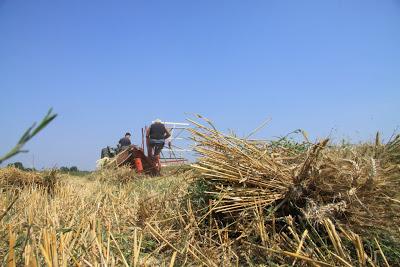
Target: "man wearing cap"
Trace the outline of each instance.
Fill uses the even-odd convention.
[[[159,155],[165,144],[165,139],[168,139],[171,135],[167,128],[165,126],[161,121],[160,119],[156,119],[147,130],[146,135],[146,136],[149,140],[150,153],[148,154],[151,156],[155,156],[155,157],[159,156]]]

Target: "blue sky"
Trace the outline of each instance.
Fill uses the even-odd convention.
[[[51,106],[59,115],[53,123],[26,146],[31,152],[12,159],[31,167],[33,158],[36,168],[75,165],[82,169],[93,169],[102,147],[115,144],[125,131],[132,131],[134,142],[139,143],[141,127],[158,117],[170,121],[183,121],[191,113],[199,113],[213,120],[221,130],[231,129],[242,135],[250,132],[267,118],[273,118],[269,125],[257,135],[261,138],[271,138],[301,127],[314,139],[332,134],[336,141],[344,137],[353,141],[370,140],[378,129],[387,137],[400,125],[400,1],[351,0],[347,1],[234,1],[83,1],[79,0],[57,1],[34,1],[0,0],[0,154],[4,154],[18,139],[20,135],[34,121],[39,121]]]

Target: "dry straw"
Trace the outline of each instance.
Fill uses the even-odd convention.
[[[378,142],[374,145],[345,146],[329,145],[328,138],[310,145],[306,140],[302,145],[303,149],[297,149],[281,141],[259,143],[220,133],[208,119],[207,126],[191,120],[195,127],[190,129],[200,158],[193,166],[201,172],[202,177],[208,181],[211,187],[209,193],[215,198],[213,211],[239,217],[251,215],[255,207],[269,207],[269,211],[282,215],[287,215],[295,209],[302,213],[302,217],[317,223],[322,223],[326,217],[354,226],[376,226],[378,221],[383,227],[400,223],[400,209],[396,196],[400,183],[398,162],[400,153],[399,136],[384,146]]]
[[[194,121],[195,127],[190,130],[200,157],[194,166],[198,170],[172,174],[157,178],[136,175],[127,168],[101,170],[83,178],[67,175],[59,177],[63,182],[54,184],[51,196],[43,182],[46,174],[7,169],[0,170],[0,263],[7,266],[214,266],[390,266],[398,266],[399,261],[387,255],[388,247],[380,238],[370,238],[362,230],[373,226],[391,230],[397,227],[399,220],[399,203],[397,192],[399,180],[399,137],[385,144],[378,137],[374,144],[339,146],[330,144],[327,139],[311,144],[308,140],[299,145],[282,140],[261,143],[249,139],[221,133],[211,123],[206,126]],[[208,189],[197,188],[200,198],[190,193],[204,179]],[[209,197],[205,202],[200,201],[203,196]]]

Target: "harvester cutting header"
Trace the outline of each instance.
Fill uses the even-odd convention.
[[[113,167],[128,166],[135,170],[139,173],[143,173],[151,175],[159,175],[162,165],[181,163],[185,163],[187,160],[182,157],[176,157],[172,143],[173,140],[178,138],[171,136],[177,128],[181,132],[185,130],[188,124],[182,123],[177,123],[163,122],[159,119],[155,119],[149,127],[142,128],[142,143],[140,147],[131,143],[131,135],[128,131],[124,137],[120,139],[116,148],[108,147],[101,149],[101,158],[98,162],[98,167]],[[162,156],[163,147],[167,144],[169,157]]]

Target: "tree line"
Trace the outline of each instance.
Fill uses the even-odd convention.
[[[21,170],[26,171],[38,171],[34,168],[26,168],[23,164],[22,162],[15,162],[7,165],[7,167],[14,167]],[[68,166],[63,166],[57,169],[61,172],[78,172],[80,171],[77,166],[66,167]]]

